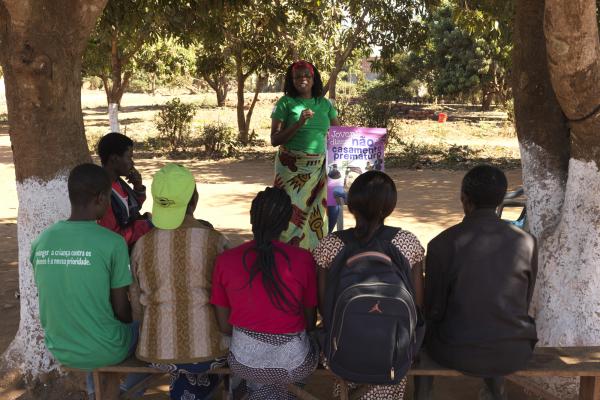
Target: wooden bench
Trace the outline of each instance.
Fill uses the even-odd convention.
[[[600,400],[600,347],[565,347],[559,348],[548,347],[535,349],[534,355],[527,368],[508,376],[507,379],[524,386],[529,390],[548,399],[556,399],[529,382],[524,382],[523,377],[580,377],[579,400]],[[96,394],[96,400],[117,400],[119,396],[119,379],[122,374],[133,373],[148,373],[154,374],[133,388],[121,398],[127,398],[129,393],[134,393],[141,388],[150,386],[157,377],[161,378],[164,372],[150,367],[136,359],[129,359],[120,364],[99,368],[93,371]],[[425,353],[421,353],[419,360],[408,373],[409,376],[436,376],[449,377],[464,376],[460,372],[440,366],[430,359]],[[319,400],[317,397],[294,385],[289,385],[288,389],[300,399],[305,400]],[[346,385],[342,383],[341,400],[349,400],[361,397],[360,389],[350,397]],[[312,375],[332,378],[344,383],[328,370],[318,369]],[[218,374],[229,375],[230,371],[227,367],[210,371],[211,374]],[[332,397],[328,394],[327,399]]]

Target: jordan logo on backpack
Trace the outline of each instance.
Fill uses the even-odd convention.
[[[378,313],[383,314],[383,312],[380,307],[380,301],[377,301],[375,305],[370,308],[369,313]]]

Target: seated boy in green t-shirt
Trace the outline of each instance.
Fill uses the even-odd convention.
[[[68,220],[58,222],[47,229],[33,242],[30,259],[34,269],[35,280],[39,293],[39,303],[41,324],[45,332],[45,343],[48,349],[61,364],[73,368],[88,370],[119,363],[129,356],[135,348],[138,334],[138,324],[131,323],[131,310],[127,295],[128,287],[132,281],[127,244],[121,236],[97,224],[96,220],[103,216],[110,203],[111,185],[107,172],[95,164],[82,164],[72,170],[68,179],[68,189],[71,206],[71,214]],[[93,381],[88,378],[88,394],[93,394]]]

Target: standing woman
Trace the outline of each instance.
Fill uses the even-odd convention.
[[[327,233],[327,226],[324,221],[326,213],[326,179],[325,158],[327,133],[331,125],[338,126],[337,111],[329,100],[323,97],[323,84],[319,72],[314,65],[306,61],[297,61],[288,67],[285,79],[284,96],[278,100],[272,113],[271,144],[279,147],[275,163],[275,186],[283,188],[292,199],[293,211],[288,228],[282,233],[281,240],[306,249],[313,249]]]

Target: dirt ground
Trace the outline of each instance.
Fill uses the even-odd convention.
[[[251,200],[258,191],[272,184],[273,166],[271,161],[207,161],[187,160],[181,162],[193,171],[197,179],[200,198],[196,217],[208,220],[219,230],[227,235],[235,245],[250,237],[249,208]],[[423,245],[445,228],[461,221],[462,215],[459,199],[459,189],[463,171],[389,169],[388,173],[393,177],[398,188],[399,196],[397,207],[387,223],[404,228],[415,233]],[[0,325],[0,354],[8,346],[18,328],[19,314],[17,257],[17,200],[14,170],[9,138],[5,127],[0,130],[0,192],[3,196],[0,206],[0,309],[2,321]],[[435,388],[435,399],[476,399],[481,384],[477,379],[465,378],[439,378]],[[170,160],[163,159],[142,159],[135,161],[148,187],[153,173]],[[326,398],[330,390],[330,382],[323,380],[311,380],[308,388]],[[509,384],[510,399],[521,400],[535,398],[525,394],[521,387]],[[507,172],[510,188],[521,184],[521,170],[512,170]],[[167,399],[168,386],[162,385],[144,398]],[[0,399],[16,399],[22,391],[10,391],[0,388]],[[345,211],[345,226],[353,226],[352,216]],[[144,206],[144,210],[151,211],[151,198]],[[516,138],[507,147],[516,147]],[[510,141],[503,137],[501,141]]]

